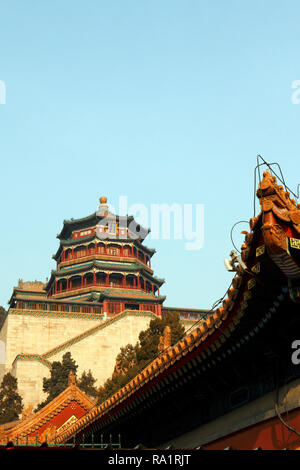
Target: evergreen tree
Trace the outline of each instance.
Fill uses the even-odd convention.
[[[163,334],[164,330],[167,325],[170,326],[171,332],[171,345],[174,345],[184,334],[184,328],[181,323],[179,314],[176,312],[169,312],[162,318],[156,318],[151,321],[147,330],[140,332],[139,338],[140,346],[138,347],[136,352],[137,356],[137,360],[139,364],[145,363],[154,359],[157,354],[158,350],[158,346],[160,338]]]
[[[4,375],[0,388],[0,425],[17,419],[23,408],[22,399],[17,390],[17,379],[9,373]]]
[[[82,373],[81,377],[78,381],[78,387],[85,393],[89,396],[92,397],[96,397],[97,395],[97,390],[95,386],[94,385],[96,381],[96,380],[92,375],[91,371],[89,370],[87,374],[85,371]]]
[[[134,346],[128,343],[125,347],[121,347],[120,352],[117,357],[116,360],[116,365],[117,373],[119,373],[126,374],[129,369],[137,364],[137,354],[138,344]]]
[[[70,352],[68,352],[63,355],[62,362],[56,361],[52,363],[51,372],[50,378],[43,378],[43,391],[49,395],[46,400],[37,406],[36,411],[42,408],[50,402],[64,390],[68,387],[68,377],[71,370],[76,377],[76,372],[78,367],[75,362],[72,358]]]

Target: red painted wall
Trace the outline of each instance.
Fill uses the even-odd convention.
[[[260,447],[264,450],[294,449],[300,447],[300,437],[285,427],[276,416],[273,418],[265,421],[220,439],[209,444],[205,444],[203,447],[208,450],[222,450],[227,447],[233,447],[239,450],[251,450]],[[285,422],[300,432],[300,408],[281,415]]]
[[[82,417],[85,413],[86,415],[86,410],[79,405],[76,401],[71,401],[68,406],[41,427],[37,430],[37,432],[39,435],[48,427],[52,424],[56,426],[56,428],[58,428],[64,424],[72,415],[74,415],[78,418]],[[29,435],[31,436],[35,436],[36,432],[34,432]]]

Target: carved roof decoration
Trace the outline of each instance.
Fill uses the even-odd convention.
[[[283,185],[278,185],[275,177],[267,170],[263,175],[263,178],[259,185],[257,192],[257,197],[259,198],[261,209],[261,213],[250,221],[251,227],[253,230],[262,214],[266,215],[270,213],[281,222],[289,224],[292,229],[296,231],[297,234],[300,234],[300,204],[297,204],[295,200],[290,198],[290,193],[284,190]]]

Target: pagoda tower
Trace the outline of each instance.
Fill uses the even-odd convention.
[[[154,276],[151,267],[151,259],[156,250],[145,247],[143,242],[150,230],[138,225],[132,216],[119,216],[109,212],[106,197],[101,197],[98,211],[85,218],[65,220],[61,231],[56,237],[61,241],[58,250],[53,257],[57,264],[56,270],[52,271],[51,276],[45,287],[48,299],[75,303],[80,302],[89,302],[98,307],[96,311],[105,316],[115,315],[127,310],[135,310],[148,311],[160,316],[162,312],[162,304],[166,297],[160,295],[159,290],[164,281]]]

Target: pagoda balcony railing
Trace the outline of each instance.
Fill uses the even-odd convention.
[[[17,312],[18,310],[35,311],[40,311],[60,313],[62,314],[69,313],[92,314],[96,314],[102,317],[102,310],[101,306],[92,306],[82,305],[76,304],[76,305],[64,303],[65,304],[61,304],[53,302],[49,302],[45,301],[39,302],[38,301],[34,302],[18,301],[16,307],[10,309],[11,312]]]
[[[57,265],[62,266],[66,266],[71,265],[73,261],[80,260],[86,260],[98,256],[103,260],[117,259],[122,262],[123,260],[130,261],[137,261],[144,265],[146,268],[152,272],[151,265],[148,265],[146,260],[142,258],[131,253],[130,254],[117,252],[115,253],[109,250],[104,249],[104,250],[99,249],[95,250],[94,248],[86,250],[86,252],[82,254],[82,252],[78,253],[69,253],[66,259],[61,258],[57,263]]]
[[[63,294],[67,292],[72,292],[77,290],[81,290],[93,288],[93,287],[117,289],[130,290],[140,291],[144,293],[147,293],[155,295],[151,289],[143,289],[139,286],[135,286],[119,283],[121,284],[115,284],[104,282],[99,282],[95,281],[97,282],[91,282],[84,284],[84,283],[73,286],[72,285],[67,288],[62,289],[59,285],[51,295],[56,295]],[[159,290],[158,292],[157,290],[158,294],[159,296]]]

